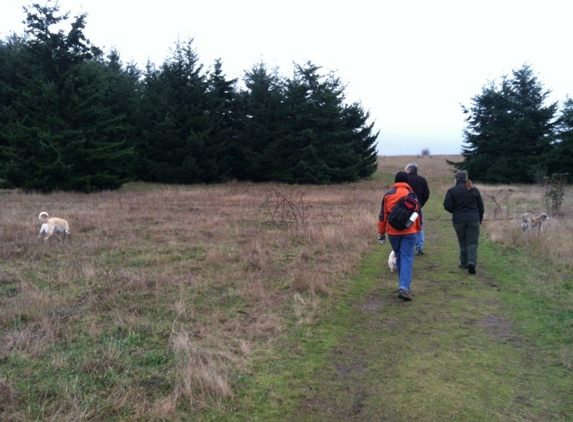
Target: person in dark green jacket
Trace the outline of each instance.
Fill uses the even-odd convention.
[[[460,250],[460,262],[459,267],[467,269],[470,274],[476,274],[478,242],[480,231],[480,226],[483,219],[484,211],[483,201],[480,193],[478,189],[474,187],[468,177],[468,172],[462,170],[455,173],[455,186],[447,190],[443,205],[445,210],[453,214],[452,219],[453,226],[457,236]]]

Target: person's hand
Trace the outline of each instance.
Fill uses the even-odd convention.
[[[383,245],[386,243],[386,236],[382,234],[379,234],[378,237],[379,242],[382,246]]]

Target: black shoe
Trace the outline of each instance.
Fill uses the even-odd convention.
[[[398,298],[404,299],[402,300],[406,301],[411,301],[412,299],[412,298],[411,294],[407,291],[401,289],[400,291],[399,289]]]
[[[459,263],[458,268],[464,269],[468,269],[468,265],[460,264]]]
[[[417,255],[424,255],[424,254],[423,250],[417,250]]]
[[[468,270],[469,274],[476,274],[475,265],[470,264],[469,266],[468,264]]]

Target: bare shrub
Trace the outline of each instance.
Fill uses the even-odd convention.
[[[545,191],[544,196],[545,203],[547,212],[553,214],[558,214],[563,203],[565,191],[565,187],[567,180],[568,173],[559,174],[555,173],[550,177],[545,177],[544,184]]]
[[[293,188],[285,190],[273,189],[272,193],[267,194],[259,208],[268,215],[269,223],[293,223],[302,228],[306,227],[309,217],[309,207],[305,205],[304,199],[305,193]]]
[[[509,210],[508,206],[510,198],[514,192],[514,189],[510,187],[497,187],[493,188],[487,187],[481,187],[476,185],[480,190],[481,193],[486,203],[488,199],[493,207],[489,207],[490,215],[490,219],[501,219],[509,217]]]

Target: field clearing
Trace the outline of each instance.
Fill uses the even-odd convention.
[[[306,349],[292,337],[310,335],[354,286],[348,281],[355,276],[364,257],[379,250],[376,227],[380,200],[396,173],[412,160],[420,165],[420,174],[428,178],[436,211],[454,175],[444,159],[457,160],[456,156],[425,156],[421,157],[379,157],[379,170],[372,180],[336,186],[297,186],[230,182],[213,186],[164,186],[131,183],[119,191],[93,194],[56,193],[47,195],[0,191],[0,364],[0,419],[12,421],[188,420],[187,415],[214,415],[212,421],[237,409],[237,420],[261,406],[274,406],[286,400],[273,392],[263,398],[252,389],[253,378],[264,379],[261,368],[273,372],[272,355],[279,361],[286,345],[293,353],[304,354]],[[571,266],[573,251],[569,233],[573,230],[572,193],[568,186],[561,214],[552,217],[541,236],[524,236],[521,230],[521,212],[545,212],[542,186],[483,186],[478,184],[488,208],[483,226],[488,238],[502,249],[520,251],[548,268],[549,279],[530,281],[540,295],[553,301],[567,316],[573,311]],[[37,216],[41,210],[70,221],[70,241],[61,242],[53,235],[47,244],[36,239],[40,226]],[[562,366],[573,367],[572,345],[560,347]],[[448,215],[435,211],[431,218],[447,223]]]

